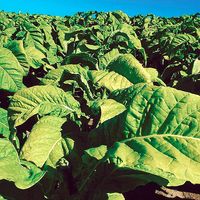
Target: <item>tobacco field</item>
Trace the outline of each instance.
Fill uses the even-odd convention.
[[[114,12],[80,12],[73,16],[60,17],[44,15],[20,14],[0,12],[0,189],[0,200],[15,200],[31,199],[68,200],[129,200],[126,194],[141,186],[152,183],[167,187],[180,186],[188,182],[194,185],[200,183],[200,18],[200,14],[168,18],[159,17],[152,15],[130,17],[120,11]]]

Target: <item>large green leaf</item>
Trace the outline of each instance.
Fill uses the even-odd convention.
[[[44,38],[42,33],[35,25],[30,22],[26,21],[24,21],[23,26],[24,27],[26,32],[25,43],[25,47],[34,47],[38,50],[44,54],[46,53],[46,50],[44,46]]]
[[[192,137],[176,135],[156,135],[137,137],[114,143],[112,147],[107,149],[103,146],[86,150],[83,160],[84,164],[82,180],[80,186],[80,192],[86,190],[86,191],[93,185],[95,189],[94,193],[103,192],[125,192],[133,189],[139,185],[142,185],[147,183],[153,181],[161,185],[175,186],[184,184],[187,180],[195,184],[200,184],[200,159],[199,155],[200,145],[200,139],[196,137]]]
[[[34,46],[30,46],[26,47],[24,46],[24,42],[21,40],[14,40],[9,42],[4,46],[9,49],[10,49],[17,59],[22,67],[23,67],[24,71],[24,75],[27,75],[30,67],[37,68],[41,66],[44,62],[41,60],[45,58],[45,56],[41,51],[37,50]]]
[[[111,91],[115,91],[114,90],[126,88],[132,85],[132,83],[123,76],[115,72],[109,72],[101,70],[91,70],[87,72],[89,73],[88,74],[93,83],[101,87],[104,87]]]
[[[124,196],[123,195],[123,194],[115,192],[113,193],[105,193],[101,191],[96,192],[98,191],[95,192],[95,194],[94,192],[92,197],[90,197],[90,200],[125,200]]]
[[[94,110],[92,111],[97,113],[100,112],[100,117],[99,122],[100,124],[118,115],[124,111],[126,110],[125,106],[122,104],[112,99],[104,99],[93,103],[92,108]]]
[[[25,189],[30,187],[37,183],[44,176],[44,172],[43,172],[34,165],[31,163],[25,162],[20,161],[17,152],[11,142],[6,139],[0,139],[0,180],[4,179],[10,181],[14,182],[17,187],[21,189]]]
[[[198,59],[197,58],[194,62],[192,70],[192,74],[196,74],[200,73],[200,60]]]
[[[122,42],[124,45],[125,43],[125,47],[131,49],[135,50],[136,49],[142,49],[141,43],[133,29],[130,25],[126,24],[122,23],[124,24],[119,24],[119,26],[117,26],[117,30],[110,34],[108,41],[110,43],[116,44],[120,46]]]
[[[49,155],[47,160],[46,163],[47,166],[51,166],[53,168],[59,167],[60,166],[65,167],[69,165],[69,161],[68,163],[67,159],[74,148],[74,140],[65,136],[62,136],[62,138],[54,147],[54,148]]]
[[[9,137],[10,131],[9,132],[8,117],[7,110],[5,110],[2,108],[0,108],[0,135],[2,135],[7,138]]]
[[[54,54],[58,53],[57,52],[57,45],[56,45],[54,40],[52,36],[53,27],[48,22],[43,20],[44,19],[39,19],[39,27],[42,31],[43,32],[45,37],[44,38],[45,42],[49,45],[47,45],[47,49]]]
[[[31,66],[29,57],[28,57],[26,53],[23,45],[23,41],[21,40],[15,40],[11,41],[4,46],[9,49],[10,49],[15,56],[22,67],[23,67],[24,71],[24,75],[27,75],[29,71],[30,66]]]
[[[62,157],[66,156],[73,147],[73,141],[70,139],[66,140],[67,144],[68,143],[67,147],[70,147],[63,150],[62,146],[63,140],[61,132],[62,128],[61,128],[63,124],[64,124],[66,120],[64,118],[60,118],[55,116],[46,116],[42,118],[34,125],[34,126],[30,134],[21,151],[21,158],[34,163],[39,167],[42,167],[47,160],[50,159],[51,164],[55,167],[57,163]]]
[[[117,11],[113,11],[112,14],[113,15],[115,16],[120,23],[120,24],[124,22],[129,23],[130,21],[130,19],[127,14],[119,10]]]
[[[118,193],[107,193],[107,197],[108,195],[107,199],[110,200],[125,200],[124,196],[122,194]]]
[[[73,97],[70,93],[66,93],[61,89],[54,86],[49,85],[47,86],[35,86],[21,90],[14,94],[14,96],[12,97],[8,111],[9,111],[10,121],[16,126],[18,126],[22,124],[31,117],[37,114],[42,115],[40,116],[47,115],[66,116],[67,114],[75,112],[78,116],[80,113],[79,104]]]
[[[61,66],[60,68],[50,70],[41,80],[41,83],[44,85],[53,85],[58,86],[60,85],[60,81],[62,76],[64,72],[64,70]]]
[[[166,87],[159,87],[147,86],[145,89],[142,85],[138,90],[133,93],[132,102],[129,106],[127,110],[126,123],[125,134],[130,133],[129,130],[135,135],[137,136],[153,134],[172,134],[185,135],[198,136],[200,129],[199,125],[200,121],[200,112],[199,108],[200,102],[200,97],[196,95],[189,93],[180,91],[172,88]],[[135,119],[134,122],[131,120]]]
[[[11,92],[15,92],[23,87],[23,85],[22,81],[24,72],[23,69],[16,58],[12,53],[11,51],[5,48],[0,48],[0,89],[6,90]]]
[[[167,180],[163,178],[146,172],[141,170],[134,169],[134,161],[138,160],[137,152],[135,152],[130,148],[125,148],[123,143],[118,142],[110,148],[104,145],[86,150],[82,158],[82,166],[80,174],[78,177],[79,178],[78,187],[79,194],[84,197],[93,200],[97,197],[106,193],[115,192],[124,192],[132,190],[136,187],[153,181],[165,185],[167,184]]]
[[[42,66],[44,63],[42,59],[46,58],[45,54],[44,54],[39,50],[36,48],[32,46],[29,46],[25,48],[26,52],[26,53],[30,59],[31,65],[32,67],[36,69]]]
[[[125,54],[119,56],[110,63],[108,67],[111,71],[114,71],[125,77],[131,82],[135,84],[135,83],[146,82],[151,82],[151,76],[134,56],[130,54]]]
[[[105,54],[99,58],[99,68],[101,69],[105,69],[112,60],[119,56],[119,52],[118,49],[112,49],[112,50]]]
[[[144,136],[154,134],[171,134],[195,137],[199,137],[200,127],[199,125],[200,121],[200,112],[199,108],[200,102],[200,97],[196,95],[171,88],[167,87],[159,87],[143,84],[136,85],[124,90],[118,91],[115,92],[115,99],[126,106],[128,109],[116,117],[109,120],[104,123],[98,128],[90,133],[91,140],[90,143],[94,142],[95,145],[108,144],[113,144],[115,141],[133,137]]]

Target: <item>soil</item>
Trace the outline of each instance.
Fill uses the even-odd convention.
[[[188,182],[187,181],[184,185],[177,187],[161,187],[156,184],[152,183],[148,184],[144,186],[141,186],[137,188],[133,191],[128,192],[124,194],[126,200],[171,200],[169,199],[176,200],[180,200],[184,199],[187,200],[191,199],[196,200],[200,200],[200,185],[194,185]]]

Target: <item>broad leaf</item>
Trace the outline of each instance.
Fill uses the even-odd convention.
[[[119,193],[107,193],[108,198],[106,199],[111,200],[125,200],[125,199],[123,195]]]
[[[10,181],[14,182],[17,187],[21,189],[25,189],[30,187],[37,183],[44,176],[44,172],[43,172],[34,165],[31,163],[26,162],[22,162],[20,161],[16,150],[12,144],[11,143],[11,142],[6,139],[0,139],[0,180],[4,179]]]
[[[116,101],[112,99],[103,99],[105,100],[100,100],[96,102],[92,105],[93,112],[97,112],[97,114],[99,110],[101,115],[99,121],[100,124],[118,115],[127,109],[125,107],[123,104],[119,103]]]
[[[187,180],[195,184],[200,183],[200,161],[199,157],[200,139],[196,137],[192,137],[176,135],[148,135],[150,136],[137,137],[115,143],[112,147],[107,150],[102,146],[90,149],[85,152],[86,153],[83,158],[84,165],[82,177],[85,179],[81,181],[80,187],[80,191],[89,190],[92,183],[95,188],[95,193],[102,192],[125,192],[133,189],[139,185],[147,184],[149,182],[153,181],[161,185],[175,186],[184,184]],[[86,164],[88,162],[91,164]]]
[[[0,135],[2,135],[7,138],[8,138],[10,133],[9,129],[8,120],[8,116],[7,111],[2,108],[0,108]]]
[[[61,84],[59,83],[61,78],[64,71],[64,69],[60,67],[60,68],[50,70],[41,80],[41,83],[44,85],[53,85],[58,86]]]
[[[91,200],[91,199],[94,200],[94,199],[97,200],[125,200],[124,196],[122,195],[124,194],[118,193],[104,193],[101,191],[96,191],[90,199]]]
[[[112,60],[119,56],[119,51],[116,49],[112,49],[112,50],[105,54],[99,58],[99,68],[101,69],[105,69],[109,64]]]
[[[9,109],[9,114],[11,122],[16,126],[18,126],[22,124],[31,117],[37,114],[42,115],[40,116],[46,115],[65,116],[70,113],[76,112],[78,116],[79,113],[80,115],[80,111],[79,109],[80,105],[79,104],[73,97],[70,93],[65,93],[62,89],[49,85],[47,86],[36,86],[21,90],[14,94],[14,96],[12,97],[10,105],[8,111]]]
[[[34,47],[38,50],[44,54],[45,54],[46,50],[43,44],[44,40],[43,34],[41,32],[36,26],[31,23],[27,21],[26,22],[25,20],[23,25],[26,30],[25,45],[26,47],[30,46],[28,47]]]
[[[186,136],[195,137],[199,137],[200,127],[199,128],[200,118],[200,113],[199,109],[200,101],[200,97],[196,95],[171,88],[167,87],[159,87],[148,85],[141,84],[137,84],[137,85],[124,90],[115,92],[116,96],[114,99],[125,105],[128,109],[116,117],[109,120],[104,123],[98,128],[94,130],[90,133],[90,144],[94,143],[96,145],[106,144],[109,145],[113,144],[113,142],[128,138],[141,136],[145,136],[153,134],[169,134]]]
[[[24,46],[24,42],[21,40],[14,40],[12,41],[11,41],[4,46],[9,49],[10,49],[17,59],[20,64],[23,68],[24,72],[24,75],[27,75],[30,67],[36,68],[40,67],[43,63],[42,59],[45,58],[45,55],[34,47],[33,46],[29,46],[25,48]]]
[[[51,160],[51,164],[55,167],[60,158],[67,155],[72,147],[74,145],[73,144],[72,140],[68,139],[68,145],[69,149],[65,148],[63,153],[62,146],[62,144],[63,140],[61,132],[62,128],[61,128],[65,121],[65,119],[53,116],[46,116],[42,118],[41,118],[34,126],[30,134],[21,151],[21,158],[34,163],[39,167],[42,167],[47,160],[49,159]]]
[[[0,48],[0,89],[6,90],[11,92],[15,92],[23,87],[23,85],[22,81],[24,72],[18,61],[11,51],[5,48]]]
[[[200,73],[200,60],[198,59],[197,58],[194,62],[192,70],[192,74],[196,74]]]
[[[45,41],[48,45],[47,49],[51,52],[51,53],[56,54],[57,50],[57,47],[54,40],[52,36],[53,27],[48,22],[43,20],[44,19],[40,19],[39,24],[40,31],[41,29],[42,31],[43,32],[45,37],[44,36]],[[49,57],[48,58],[49,60]]]
[[[115,59],[109,64],[108,68],[112,71],[114,71],[118,73],[126,78],[131,82],[134,84],[142,82],[151,82],[151,77],[149,73],[146,70],[134,56],[130,54],[124,54],[126,55],[121,55]]]
[[[4,46],[9,49],[10,49],[17,59],[20,64],[23,68],[24,72],[24,75],[27,75],[29,71],[30,65],[31,67],[29,60],[29,59],[26,53],[23,45],[23,41],[21,40],[13,40],[15,41],[11,41]]]
[[[27,46],[29,47],[26,47],[26,52],[29,57],[31,62],[31,66],[36,69],[42,66],[44,62],[43,61],[42,59],[46,58],[45,57],[45,55],[40,51],[36,48],[31,46]]]
[[[113,72],[109,72],[101,70],[90,70],[89,72],[88,70],[88,75],[93,83],[101,87],[104,87],[111,91],[115,91],[114,90],[126,88],[132,85],[132,83],[123,76],[120,75],[120,74]]]

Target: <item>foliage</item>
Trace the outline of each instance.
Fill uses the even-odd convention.
[[[98,12],[79,13],[70,17],[55,17],[43,15],[20,14],[0,12],[0,153],[0,180],[5,180],[2,187],[7,183],[14,183],[16,188],[23,189],[36,188],[31,194],[35,193],[44,199],[61,200],[65,199],[78,200],[100,200],[125,199],[123,193],[150,182],[154,182],[160,185],[175,186],[181,185],[188,181],[194,184],[200,184],[200,108],[199,86],[200,80],[199,42],[200,22],[199,14],[175,18],[161,18],[153,15],[130,17],[120,11],[104,13]],[[24,199],[1,189],[1,199]]]

